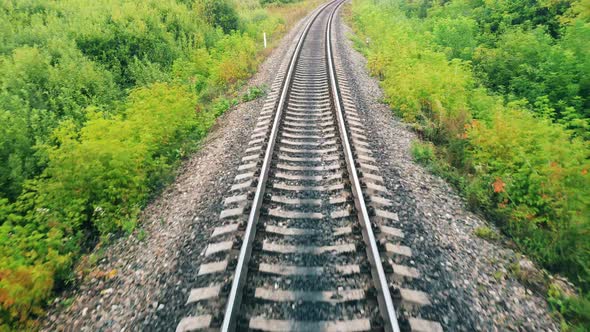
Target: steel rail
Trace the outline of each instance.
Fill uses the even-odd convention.
[[[297,61],[304,41],[308,33],[310,28],[320,14],[329,6],[340,0],[335,0],[317,9],[317,11],[307,23],[299,39],[289,65],[288,71],[282,86],[282,90],[270,135],[255,193],[248,219],[243,241],[238,258],[236,269],[229,296],[221,328],[221,331],[225,332],[234,331],[236,327],[236,323],[241,303],[242,291],[247,274],[248,264],[251,258],[252,244],[255,238],[257,222],[260,215],[260,209],[264,197],[264,193],[269,173],[275,144],[278,133],[280,121]]]
[[[326,35],[327,40],[326,44],[328,63],[328,68],[339,129],[352,189],[355,200],[355,206],[358,212],[358,216],[363,230],[363,236],[366,246],[367,253],[372,265],[371,272],[378,294],[378,301],[381,313],[386,325],[385,329],[389,331],[398,332],[400,331],[395,310],[382,264],[365,202],[347,133],[341,102],[341,98],[334,66],[332,48],[332,24],[333,18],[337,10],[345,2],[343,1],[337,5],[330,15]]]

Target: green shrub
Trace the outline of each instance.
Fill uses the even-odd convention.
[[[474,234],[479,237],[490,241],[494,241],[499,239],[500,238],[498,234],[493,230],[490,228],[486,226],[481,226],[483,227],[479,227],[474,230]]]
[[[585,292],[590,291],[590,145],[583,139],[588,138],[587,85],[588,57],[581,56],[590,44],[587,19],[580,14],[570,19],[568,25],[558,29],[566,11],[563,1],[535,5],[532,9],[525,6],[525,1],[470,2],[452,1],[440,6],[428,1],[379,1],[359,0],[352,3],[353,26],[362,40],[370,40],[363,51],[367,55],[369,71],[380,79],[388,104],[426,138],[436,144],[436,149],[424,144],[413,143],[412,150],[415,159],[430,166],[436,172],[452,179],[464,192],[471,206],[491,217],[519,246],[525,253],[550,270],[567,276]],[[567,307],[567,316],[572,323],[587,322],[587,307],[583,301]],[[488,231],[478,230],[480,236],[488,236]]]
[[[131,93],[122,113],[116,116],[108,116],[103,112],[89,109],[86,124],[79,131],[72,121],[64,121],[56,131],[54,135],[58,145],[46,147],[48,158],[48,165],[42,176],[27,187],[27,191],[13,207],[5,204],[1,211],[3,218],[0,233],[0,261],[1,265],[0,300],[4,309],[5,321],[26,319],[31,314],[39,314],[45,299],[50,295],[55,283],[63,280],[82,244],[85,230],[95,229],[103,235],[120,230],[131,231],[141,207],[150,193],[151,177],[161,177],[175,160],[171,154],[183,141],[190,131],[204,132],[210,123],[194,112],[195,97],[183,88],[162,84],[135,90]]]
[[[78,124],[85,121],[84,108],[90,105],[104,106],[112,105],[112,101],[120,96],[108,72],[100,69],[93,63],[86,59],[70,45],[54,42],[50,49],[44,50],[33,47],[18,47],[9,56],[0,56],[0,115],[4,119],[0,125],[0,161],[9,167],[0,169],[0,197],[7,197],[13,200],[18,196],[25,180],[39,174],[43,166],[43,156],[38,154],[34,146],[40,143],[45,143],[61,119],[70,119]]]
[[[469,122],[468,101],[469,91],[474,87],[473,80],[465,63],[458,60],[448,61],[444,54],[424,47],[426,40],[414,32],[410,21],[401,19],[395,14],[388,16],[385,12],[373,10],[356,12],[359,29],[371,39],[367,55],[370,72],[382,79],[382,85],[390,105],[408,121],[417,122],[426,137],[435,141],[446,141],[454,138],[463,132],[465,124]],[[381,33],[386,30],[390,33]]]
[[[186,153],[195,147],[219,115],[237,103],[236,90],[255,70],[264,52],[261,47],[263,30],[271,41],[285,31],[284,17],[301,17],[309,8],[303,5],[275,6],[263,9],[257,1],[241,2],[238,13],[235,2],[158,0],[140,1],[15,1],[9,0],[0,5],[0,160],[0,172],[0,330],[32,330],[54,292],[61,289],[72,280],[72,267],[78,263],[82,249],[104,246],[113,233],[126,234],[134,229],[139,212],[149,198],[171,179],[173,168]],[[81,263],[96,261],[96,255],[92,255]]]
[[[275,3],[282,4],[293,3],[303,1],[301,0],[260,0],[260,3],[264,5],[267,4],[271,4]]]
[[[256,48],[252,39],[244,34],[232,33],[225,36],[216,44],[215,52],[211,53],[213,62],[211,70],[212,78],[216,84],[225,87],[235,84],[249,77],[254,71],[257,63],[256,58]]]
[[[176,148],[180,142],[196,125],[196,115],[194,111],[195,97],[179,88],[163,84],[157,84],[152,86],[135,90],[130,94],[124,110],[121,115],[113,116],[91,110],[87,116],[89,120],[81,130],[77,131],[73,123],[64,122],[56,132],[55,138],[58,143],[56,147],[49,147],[47,152],[49,159],[44,175],[47,179],[39,193],[41,199],[48,209],[60,214],[59,218],[77,220],[75,228],[80,227],[85,220],[91,220],[102,235],[120,229],[130,229],[138,212],[150,189],[147,185],[150,174],[159,174],[168,167],[170,152]]]
[[[588,89],[583,81],[585,76],[584,69],[580,67],[581,59],[567,49],[559,45],[554,45],[550,36],[538,29],[533,31],[527,31],[515,30],[507,32],[500,37],[494,48],[481,48],[477,51],[474,61],[481,76],[485,77],[484,83],[492,89],[508,95],[510,99],[523,98],[528,102],[528,107],[548,118],[561,122],[578,131],[578,135],[584,137],[588,134],[589,123],[585,104],[587,97],[581,92]]]
[[[562,330],[567,331],[573,331],[580,332],[587,331],[588,326],[590,326],[590,295],[588,294],[578,297],[566,295],[560,287],[555,284],[549,286],[548,295],[548,301],[550,306],[558,313],[562,323]]]
[[[265,93],[265,87],[253,86],[255,87],[250,87],[246,93],[242,96],[242,101],[246,102],[254,100],[264,95]]]
[[[411,151],[414,160],[421,164],[426,165],[430,165],[435,159],[435,153],[433,145],[428,143],[422,143],[418,141],[412,142]]]
[[[227,0],[200,0],[200,4],[202,7],[203,14],[208,23],[214,26],[222,29],[225,34],[229,33],[232,31],[237,30],[239,23],[239,19],[235,8],[231,2]]]
[[[475,37],[477,29],[477,24],[475,20],[461,16],[460,17],[454,18],[443,17],[432,21],[432,31],[435,43],[442,46],[442,51],[446,54],[449,59],[458,58],[466,60],[470,60],[477,45]]]
[[[587,175],[587,171],[590,167],[590,152],[586,144],[578,140],[572,140],[562,128],[538,119],[520,109],[496,113],[491,124],[474,122],[467,131],[468,140],[467,157],[475,171],[474,176],[481,180],[472,183],[470,191],[486,193],[491,199],[485,201],[485,208],[496,211],[507,219],[507,227],[514,236],[516,241],[548,267],[566,274],[573,279],[579,279],[584,285],[590,278],[589,271],[584,268],[584,262],[590,262],[590,243],[584,235],[590,232],[590,211],[589,207],[590,189],[590,179]]]

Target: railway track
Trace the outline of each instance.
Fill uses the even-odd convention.
[[[194,314],[181,320],[177,328],[178,332],[202,329],[284,331],[361,331],[374,330],[397,331],[443,331],[438,323],[418,318],[422,306],[430,304],[427,294],[406,288],[419,274],[418,270],[408,265],[412,255],[411,249],[403,245],[403,232],[395,211],[391,210],[391,194],[385,187],[365,133],[364,125],[358,115],[338,59],[332,52],[331,26],[334,14],[344,1],[335,0],[319,8],[310,16],[293,50],[291,59],[279,71],[254,129],[233,186],[224,202],[225,209],[219,215],[225,224],[213,231],[195,282],[187,301]]]

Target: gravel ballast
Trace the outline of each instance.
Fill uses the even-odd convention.
[[[380,102],[383,98],[378,81],[368,75],[365,58],[354,50],[348,36],[352,33],[338,14],[335,20],[335,50],[340,56],[361,115],[387,187],[396,197],[394,202],[406,236],[405,242],[414,252],[414,266],[423,274],[416,287],[430,294],[433,306],[422,311],[423,318],[440,322],[446,331],[558,331],[557,325],[550,315],[544,296],[530,291],[510,274],[509,266],[518,260],[518,254],[498,243],[489,242],[474,235],[474,229],[488,225],[482,218],[470,212],[457,192],[444,181],[413,161],[410,152],[411,142],[417,138],[410,128],[394,116],[388,106]],[[223,200],[231,186],[264,100],[260,98],[251,102],[241,104],[220,117],[199,151],[184,162],[175,181],[145,209],[140,220],[141,230],[128,237],[118,239],[106,249],[91,275],[56,300],[42,324],[43,331],[174,331],[180,319],[191,314],[185,304],[189,291],[194,286],[202,255],[212,230],[219,225],[219,214],[223,208]],[[286,60],[301,26],[301,21],[283,39],[277,47],[259,68],[259,72],[249,81],[248,86],[271,85],[280,66]]]
[[[381,102],[384,97],[377,80],[369,76],[365,57],[353,48],[350,37],[354,32],[343,22],[342,9],[336,19],[335,52],[340,56],[360,114],[364,119],[372,147],[388,187],[396,197],[394,202],[406,236],[404,243],[413,249],[415,267],[420,270],[422,277],[416,286],[430,295],[433,305],[428,309],[423,309],[424,318],[441,322],[445,331],[558,331],[557,325],[551,316],[546,302],[542,295],[527,289],[510,274],[509,266],[518,261],[518,254],[500,244],[488,242],[474,235],[474,230],[488,225],[483,218],[470,212],[464,201],[450,185],[413,161],[410,152],[412,141],[417,139],[417,135],[405,124],[393,114],[389,107]]]

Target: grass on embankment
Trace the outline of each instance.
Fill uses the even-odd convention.
[[[416,160],[429,165],[460,188],[470,205],[496,222],[504,232],[512,238],[521,250],[550,271],[566,276],[579,287],[583,295],[568,299],[552,286],[548,295],[550,303],[564,319],[562,327],[581,330],[590,328],[590,206],[590,150],[584,129],[588,120],[583,100],[589,82],[584,81],[590,73],[587,58],[576,53],[590,44],[588,17],[558,7],[570,20],[563,19],[561,35],[565,41],[551,52],[559,53],[564,48],[569,67],[565,68],[560,79],[547,66],[559,64],[543,58],[541,64],[529,63],[526,54],[514,56],[515,50],[530,50],[530,39],[542,32],[535,30],[529,34],[526,26],[510,27],[515,22],[526,21],[526,13],[513,2],[501,0],[495,4],[455,1],[439,6],[430,2],[353,0],[350,18],[356,33],[355,44],[366,56],[371,74],[379,78],[388,103],[395,112],[414,127],[421,137],[433,143],[414,144],[413,151]],[[550,84],[558,85],[559,79],[578,84],[557,96],[541,89]],[[535,71],[536,77],[528,77],[520,65]],[[562,22],[549,15],[547,25]],[[502,69],[503,60],[505,67],[501,77],[492,76]],[[551,43],[560,43],[559,36]],[[533,88],[539,95],[532,95]]]

